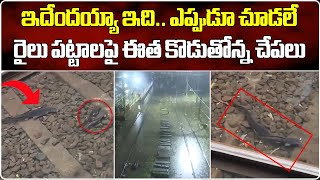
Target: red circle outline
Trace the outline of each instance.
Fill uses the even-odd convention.
[[[97,98],[92,98],[94,99],[87,100],[80,105],[77,112],[77,119],[78,123],[82,129],[91,134],[97,134],[105,132],[111,125],[113,122],[113,113],[111,108],[107,103],[102,100]],[[106,106],[107,106],[110,112],[109,117],[110,120],[107,126],[104,128],[98,131],[92,131],[88,129],[86,129],[83,125],[80,120],[80,113],[82,108],[88,103],[90,103],[91,102],[100,102],[104,104]]]

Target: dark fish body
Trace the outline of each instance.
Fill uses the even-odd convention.
[[[287,138],[276,136],[267,136],[265,137],[261,137],[262,140],[267,142],[273,144],[289,147],[299,147],[301,145],[301,141],[299,139],[293,138]]]
[[[245,117],[252,129],[260,136],[270,136],[270,134],[266,127],[265,127],[259,123],[255,120],[247,109],[240,105],[234,103],[234,105],[240,109],[245,115]]]
[[[83,126],[87,129],[88,129],[93,126],[101,122],[102,121],[102,117],[103,119],[106,115],[106,112],[104,111],[100,108],[99,109],[99,113],[94,117],[89,117],[90,119],[86,125]]]
[[[234,103],[234,105],[242,111],[245,115],[245,117],[252,129],[259,135],[262,140],[266,142],[271,144],[289,147],[298,147],[301,145],[301,141],[299,139],[293,138],[288,138],[277,136],[272,136],[270,133],[267,129],[267,128],[257,122],[257,120],[253,118],[248,110],[244,107],[240,105]]]
[[[93,109],[90,113],[88,119],[89,122],[91,122],[94,117],[98,115],[98,114],[101,110],[101,108],[99,107],[97,107]]]
[[[2,123],[17,123],[15,122],[26,120],[31,118],[35,118],[35,119],[45,115],[49,113],[57,112],[57,110],[56,108],[48,107],[42,107],[40,108],[36,108],[38,109],[31,110],[25,113],[18,115],[14,117],[4,118],[6,119],[2,120]]]

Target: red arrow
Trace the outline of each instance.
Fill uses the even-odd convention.
[[[13,87],[21,91],[26,97],[26,99],[21,103],[24,104],[39,104],[40,96],[40,89],[39,89],[34,92],[32,92],[32,89],[25,83],[20,81],[14,80],[10,81],[8,81],[3,83],[2,85],[3,87],[8,86]]]

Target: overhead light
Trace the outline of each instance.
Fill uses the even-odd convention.
[[[141,78],[137,76],[133,78],[134,83],[139,84],[141,83]]]

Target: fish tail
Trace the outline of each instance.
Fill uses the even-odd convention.
[[[14,123],[22,119],[23,118],[18,118],[8,117],[2,120],[2,122],[3,124],[7,124]]]

